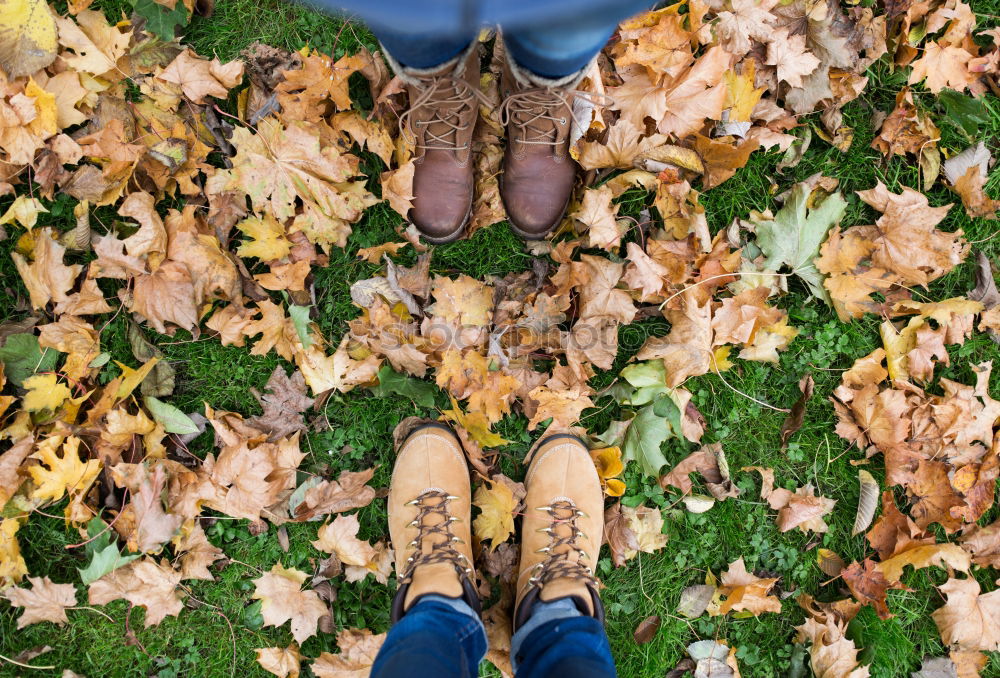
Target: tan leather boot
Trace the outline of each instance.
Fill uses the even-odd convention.
[[[471,549],[470,516],[472,497],[469,473],[464,453],[454,433],[446,425],[427,424],[414,430],[400,446],[393,471],[388,502],[389,531],[394,550],[399,587],[393,601],[391,619],[397,621],[420,595],[434,594],[463,599],[475,610],[481,609],[473,581],[473,565]]]
[[[501,121],[507,127],[507,143],[501,180],[501,196],[514,231],[526,239],[541,239],[560,222],[571,197],[577,166],[569,154],[569,138],[572,122],[572,89],[582,78],[583,72],[558,80],[549,80],[523,70],[508,59],[502,77]]]
[[[522,523],[521,552],[514,619],[515,631],[528,619],[535,602],[571,597],[580,611],[603,622],[604,612],[598,593],[598,584],[594,573],[602,540],[603,520],[603,493],[597,472],[586,446],[575,436],[568,434],[555,434],[542,439],[537,445],[525,481],[527,491],[525,515]]]
[[[474,188],[472,153],[472,137],[478,114],[478,103],[485,100],[479,88],[480,75],[478,43],[474,43],[468,51],[439,67],[432,69],[411,69],[393,63],[395,70],[407,85],[409,108],[401,117],[401,126],[415,141],[414,201],[409,217],[428,241],[434,243],[450,242],[461,236],[471,213]]]

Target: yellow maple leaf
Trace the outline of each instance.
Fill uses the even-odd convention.
[[[144,380],[159,360],[157,357],[153,357],[138,368],[134,369],[117,361],[114,361],[122,371],[121,381],[116,392],[116,400],[121,400],[127,398]]]
[[[27,469],[36,486],[31,493],[31,498],[44,501],[57,501],[68,493],[72,496],[85,492],[93,482],[101,469],[101,461],[94,459],[83,462],[79,455],[80,439],[72,435],[64,440],[62,436],[53,436],[38,444],[38,450],[31,456],[43,463]],[[62,456],[58,453],[61,448]]]
[[[37,222],[37,217],[39,213],[47,213],[48,211],[37,198],[30,197],[27,195],[19,195],[0,218],[0,226],[12,223],[16,221],[22,226],[30,231]],[[34,249],[32,245],[28,250],[30,251]]]
[[[71,389],[64,384],[58,382],[57,375],[49,373],[34,375],[24,380],[23,385],[27,392],[22,401],[23,408],[29,412],[38,412],[44,410],[56,411],[71,395]]]
[[[626,488],[624,483],[615,477],[621,474],[624,469],[624,465],[621,458],[622,452],[618,446],[590,450],[590,455],[593,460],[603,487],[607,496],[621,496]]]
[[[0,67],[11,80],[34,72],[51,64],[56,57],[58,45],[56,24],[45,0],[2,0],[0,4],[0,51]]]
[[[472,523],[476,536],[481,540],[489,539],[491,544],[489,549],[493,550],[500,544],[507,540],[514,530],[514,512],[517,502],[511,489],[505,483],[488,481],[477,488],[474,499],[474,503],[481,511]]]
[[[7,518],[0,521],[0,591],[19,583],[27,571],[26,563],[21,555],[16,535],[20,525],[19,521],[11,518]]]
[[[712,371],[716,373],[726,371],[733,367],[733,363],[728,359],[732,349],[732,345],[717,346],[713,351],[713,358]]]
[[[498,434],[491,431],[489,422],[485,414],[480,411],[471,411],[465,414],[454,398],[451,398],[452,409],[442,411],[443,415],[466,430],[477,443],[483,447],[496,447],[509,444],[509,441],[503,438]]]
[[[729,120],[733,122],[750,122],[750,115],[766,88],[755,88],[755,63],[753,59],[748,59],[744,61],[743,73],[738,76],[734,70],[730,70],[723,74],[723,80],[726,84],[727,88],[724,106],[729,109]]]
[[[33,79],[29,79],[24,91],[25,96],[33,97],[36,116],[28,125],[29,132],[45,140],[58,132],[56,99],[55,95],[40,87]]]
[[[236,252],[242,257],[255,257],[263,261],[269,261],[281,259],[287,256],[291,248],[291,244],[285,236],[285,228],[270,214],[265,213],[263,217],[250,217],[237,224],[237,228],[252,240],[241,244]]]

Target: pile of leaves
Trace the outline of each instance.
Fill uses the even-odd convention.
[[[882,515],[867,534],[874,556],[852,564],[820,549],[820,567],[846,584],[855,599],[826,603],[798,594],[807,622],[798,628],[817,676],[867,676],[844,629],[863,604],[888,617],[886,590],[899,587],[904,567],[999,565],[998,526],[976,524],[993,502],[1000,448],[994,433],[1000,405],[988,395],[989,363],[973,386],[934,378],[935,367],[974,331],[1000,332],[999,299],[988,260],[971,298],[926,303],[918,290],[955,269],[971,252],[961,232],[938,228],[951,206],[932,207],[920,191],[872,186],[856,195],[880,214],[874,223],[841,227],[848,203],[836,180],[818,174],[777,196],[777,212],[749,213],[713,236],[699,194],[725,182],[761,148],[785,151],[782,168],[796,165],[814,134],[843,151],[854,142],[841,109],[864,91],[876,60],[911,68],[910,83],[949,97],[993,88],[1000,65],[996,31],[975,33],[975,16],[962,0],[845,8],[833,0],[682,2],[626,21],[581,85],[572,153],[587,174],[554,238],[529,246],[536,258],[530,271],[483,279],[431,273],[432,252],[402,220],[412,204],[413,149],[398,123],[406,95],[379,55],[364,51],[341,57],[255,45],[232,63],[203,58],[141,20],[110,22],[76,2],[64,18],[37,0],[0,5],[0,71],[0,195],[16,196],[0,218],[0,238],[13,240],[12,259],[27,291],[23,319],[0,326],[0,590],[23,611],[18,623],[64,622],[77,601],[77,585],[30,576],[17,540],[20,527],[61,502],[66,525],[79,530],[90,562],[79,573],[91,605],[122,599],[146,609],[147,627],[182,611],[187,579],[211,580],[227,556],[205,536],[204,520],[222,516],[248,520],[256,531],[290,522],[321,521],[313,546],[325,556],[310,573],[276,564],[253,582],[265,625],[291,624],[292,645],[258,650],[260,665],[278,676],[299,673],[303,640],[333,628],[328,579],[389,581],[393,567],[388,541],[364,542],[355,510],[376,500],[372,467],[298,482],[305,411],[337,392],[398,393],[434,406],[434,385],[451,399],[441,416],[455,426],[477,478],[475,527],[486,599],[497,582],[504,593],[486,613],[493,662],[509,675],[509,604],[518,553],[510,540],[525,488],[499,472],[498,454],[507,442],[494,428],[505,416],[524,415],[528,431],[570,429],[586,437],[608,496],[623,494],[622,471],[629,462],[696,514],[739,494],[721,444],[704,445],[669,469],[665,441],[699,444],[708,424],[693,402],[688,380],[748,361],[775,363],[798,334],[779,300],[796,285],[847,322],[869,313],[883,316],[883,348],[856,362],[835,394],[839,435],[872,457],[881,452],[889,485],[901,487],[909,501],[907,517],[885,491]],[[225,411],[182,412],[168,402],[175,375],[143,328],[163,334],[208,332],[222,344],[284,359],[259,398],[264,414],[253,419]],[[872,144],[883,153],[915,157],[925,190],[943,176],[970,216],[993,218],[1000,205],[982,192],[991,157],[983,144],[944,159],[936,127],[904,88]],[[349,289],[358,314],[332,343],[317,327],[313,274],[348,237],[367,209],[383,201],[400,214],[399,239],[357,252],[379,270]],[[684,592],[681,615],[754,615],[781,612],[777,578],[750,573],[741,559]],[[953,577],[941,588],[949,602],[933,614],[956,667],[983,666],[983,651],[1000,648],[996,625],[973,630],[965,612],[976,605],[985,621],[1000,615],[996,600],[970,577]],[[493,108],[483,105],[475,134],[477,181],[471,232],[504,219],[498,184],[503,130]],[[660,510],[614,501],[605,514],[607,539],[615,567],[666,545]],[[774,488],[774,471],[754,466],[781,531],[824,532],[836,502],[811,487]],[[364,675],[385,635],[342,629],[338,655],[323,653],[310,666],[316,676]],[[649,338],[610,386],[598,391],[592,378],[616,366],[620,328],[646,318],[665,318],[670,332]],[[101,332],[118,313],[130,315],[129,341],[140,365],[108,379]],[[694,644],[689,668],[737,676],[734,647]],[[577,428],[583,413],[604,395],[614,398],[624,416],[600,432]],[[54,197],[72,197],[74,229],[37,226]],[[867,530],[875,514],[879,487],[864,469],[856,532]],[[496,102],[503,44],[498,40],[481,85],[486,100]],[[784,444],[800,425],[813,384],[808,376],[782,433]],[[624,194],[646,194],[641,219],[618,215]],[[217,450],[200,459],[186,445],[210,427]],[[361,82],[372,105],[363,112],[351,96]],[[410,267],[393,260],[406,247],[418,254]],[[637,640],[655,635],[657,620],[637,629]],[[938,541],[932,523],[958,542]]]

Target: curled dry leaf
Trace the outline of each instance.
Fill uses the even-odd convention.
[[[782,449],[786,449],[790,437],[800,429],[803,423],[807,403],[812,396],[814,388],[814,381],[811,374],[807,374],[799,380],[799,388],[801,392],[801,396],[792,407],[791,411],[782,424],[780,433],[781,439]]]
[[[638,644],[644,644],[652,641],[660,627],[661,623],[661,618],[657,615],[653,615],[642,620],[636,628],[633,634],[634,641]]]
[[[858,476],[860,485],[858,505],[854,524],[852,530],[852,537],[866,530],[872,522],[878,504],[879,494],[879,485],[872,475],[864,469],[859,469]]]
[[[846,567],[846,562],[835,552],[829,549],[819,548],[817,551],[817,565],[824,573],[831,577],[839,577]]]
[[[628,518],[623,512],[621,504],[619,500],[605,510],[603,536],[610,549],[613,563],[615,567],[622,567],[631,556],[626,555],[636,553],[639,549],[638,535],[630,528]]]
[[[300,672],[302,658],[297,644],[293,643],[287,647],[283,648],[277,647],[255,649],[257,661],[263,669],[280,678],[297,678]]]
[[[755,616],[767,612],[781,613],[781,602],[776,596],[768,594],[777,582],[778,578],[761,578],[747,572],[743,559],[741,558],[730,564],[728,570],[721,575],[721,585],[718,590],[725,598],[720,604],[716,613],[710,609],[710,614],[724,615],[730,612],[745,612]]]
[[[343,629],[337,633],[337,644],[340,650],[339,655],[323,652],[309,667],[317,678],[352,678],[356,676],[367,676],[380,648],[385,640],[387,634],[373,634],[369,629]]]

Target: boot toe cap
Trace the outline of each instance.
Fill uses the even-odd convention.
[[[463,233],[471,211],[471,205],[460,204],[456,201],[423,201],[415,200],[413,208],[410,213],[410,219],[424,237],[431,242],[438,243],[450,242],[459,238]]]
[[[530,239],[542,239],[557,225],[563,214],[564,210],[550,205],[541,205],[537,204],[510,206],[505,205],[509,219],[515,231],[523,237]]]

